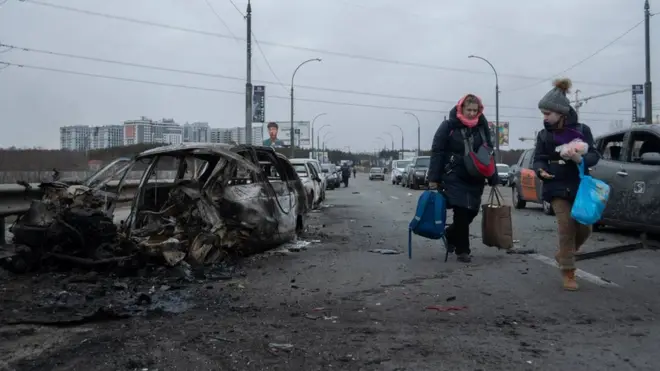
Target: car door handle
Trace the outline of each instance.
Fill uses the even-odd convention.
[[[622,170],[620,172],[619,170],[616,174],[623,177],[628,176],[628,173],[626,171]]]

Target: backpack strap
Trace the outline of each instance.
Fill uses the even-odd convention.
[[[473,152],[473,143],[471,135],[470,136],[467,128],[461,128],[461,133],[463,137],[464,147],[464,155],[469,155],[470,152]]]
[[[491,145],[488,141],[485,135],[485,129],[482,127],[480,127],[479,130],[479,132],[483,145],[491,146]]]
[[[435,214],[434,214],[436,217],[441,216],[444,214],[445,210],[442,209],[446,206],[444,202],[440,202],[436,199],[434,203],[434,210]],[[446,220],[434,220],[435,225],[436,224],[442,224],[446,223]],[[434,197],[444,197],[441,193],[436,191],[438,195],[434,195]]]

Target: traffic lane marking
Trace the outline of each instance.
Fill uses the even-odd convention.
[[[602,286],[607,287],[621,287],[621,286],[613,282],[604,279],[598,276],[587,272],[577,268],[576,273],[575,273],[577,277],[589,282]],[[539,254],[531,254],[527,255],[537,260],[554,267],[559,268],[557,262],[552,258]]]

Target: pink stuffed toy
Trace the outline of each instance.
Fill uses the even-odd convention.
[[[580,139],[576,139],[562,146],[557,147],[557,151],[560,152],[560,157],[565,160],[571,160],[576,163],[580,163],[582,160],[582,156],[587,153],[588,149],[588,145]]]

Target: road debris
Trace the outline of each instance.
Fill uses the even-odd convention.
[[[371,249],[373,250],[369,250],[369,252],[374,253],[386,255],[392,255],[401,254],[401,251],[396,250],[392,249]]]
[[[467,306],[447,306],[435,305],[433,306],[427,306],[426,309],[429,310],[434,310],[440,312],[445,312],[462,311],[467,309]]]

